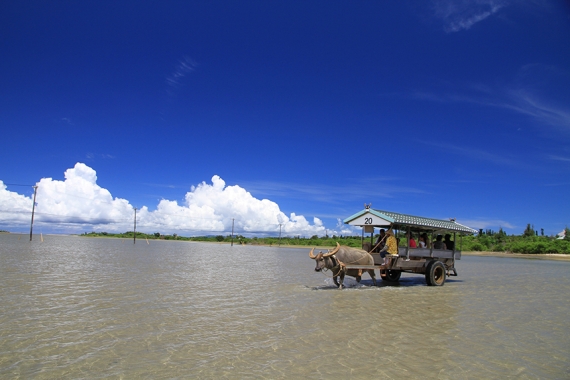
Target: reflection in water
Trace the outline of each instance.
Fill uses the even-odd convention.
[[[313,271],[314,262],[307,257],[308,250],[157,241],[133,245],[131,241],[54,236],[44,237],[44,242],[19,240],[17,235],[0,235],[0,378],[157,377],[235,378],[240,377],[293,378],[365,377],[394,378],[567,378],[570,373],[570,342],[565,325],[570,308],[566,295],[570,290],[569,262],[467,257],[458,262],[459,277],[452,278],[442,287],[427,287],[422,276],[404,274],[400,283],[373,287],[368,277],[339,292],[329,278]]]

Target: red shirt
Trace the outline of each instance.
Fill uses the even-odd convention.
[[[416,242],[412,237],[409,241],[409,247],[412,248],[417,248]]]

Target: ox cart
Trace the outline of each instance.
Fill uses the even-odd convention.
[[[365,209],[347,218],[343,222],[349,225],[362,227],[362,248],[371,254],[374,259],[374,265],[360,265],[346,264],[347,269],[362,271],[378,270],[383,281],[394,282],[399,281],[401,274],[405,272],[425,275],[427,286],[442,286],[447,276],[457,276],[456,261],[461,259],[461,253],[460,249],[462,236],[478,232],[473,229],[458,223],[454,219],[444,220],[415,216],[373,209],[369,206],[365,206]],[[377,246],[382,244],[382,241],[374,242],[374,236],[375,229],[381,230],[394,231],[394,235],[406,244],[398,243],[398,255],[386,255],[386,261],[383,265],[383,259],[378,251]],[[410,247],[409,236],[420,235],[428,236],[426,248],[416,248]],[[448,246],[433,244],[434,238],[439,235],[449,235]],[[366,241],[365,234],[370,233],[370,242]]]

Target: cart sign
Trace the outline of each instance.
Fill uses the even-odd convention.
[[[368,211],[357,217],[349,221],[347,224],[355,226],[389,226],[393,221],[390,217],[384,216],[382,217],[376,214],[380,213],[375,213]]]

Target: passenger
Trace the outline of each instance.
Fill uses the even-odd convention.
[[[444,242],[443,241],[443,236],[441,235],[437,235],[436,240],[433,244],[433,248],[436,249],[441,249],[445,250],[446,248],[446,246]]]
[[[412,233],[410,231],[409,236],[409,248],[417,248],[417,245]]]
[[[393,255],[398,255],[398,244],[396,239],[391,229],[386,232],[387,239],[386,237],[386,242],[384,246],[380,251],[380,255],[383,259],[382,265],[386,265],[386,254]]]
[[[445,237],[444,243],[448,251],[449,250],[454,250],[454,241],[452,241],[450,240],[451,236],[450,234],[446,234]]]
[[[428,243],[428,238],[427,233],[422,233],[419,238],[419,247],[422,248],[427,248],[429,244]]]
[[[375,243],[373,251],[376,252],[380,252],[380,251],[384,246],[386,242],[386,237],[385,239],[386,234],[384,229],[380,229],[380,233]]]

